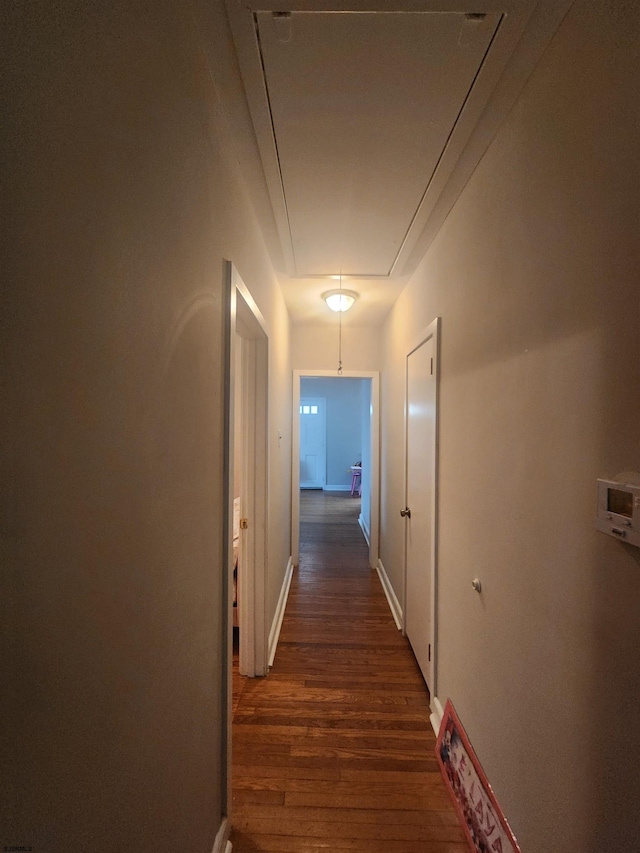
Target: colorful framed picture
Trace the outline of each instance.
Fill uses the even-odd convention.
[[[475,853],[522,853],[497,801],[490,785],[450,700],[447,700],[436,744],[436,755],[446,784],[465,830],[471,850]]]

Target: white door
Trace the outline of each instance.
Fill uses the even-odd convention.
[[[434,602],[436,411],[435,342],[432,334],[407,355],[406,421],[406,505],[402,513],[405,517],[406,535],[405,631],[425,679],[432,693],[436,690],[433,682],[434,664]]]
[[[300,488],[311,489],[321,489],[326,483],[326,406],[324,398],[302,398],[300,404]]]

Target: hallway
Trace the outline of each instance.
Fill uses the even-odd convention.
[[[319,492],[303,492],[301,503],[301,556],[299,569],[295,572],[274,665],[267,679],[245,679],[234,690],[233,753],[233,853],[261,851],[304,853],[325,848],[359,851],[402,853],[465,853],[468,849],[440,775],[434,753],[435,740],[429,721],[428,694],[407,642],[396,629],[377,576],[367,565],[367,550],[357,522],[360,500]]]

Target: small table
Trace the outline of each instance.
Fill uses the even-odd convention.
[[[357,491],[358,496],[361,496],[361,474],[362,470],[361,466],[349,466],[352,473],[351,491],[350,493],[353,497]]]

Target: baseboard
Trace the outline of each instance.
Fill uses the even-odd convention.
[[[362,514],[360,514],[358,518],[359,527],[360,526],[367,544],[370,547],[370,535],[369,530]]]
[[[323,491],[345,491],[349,492],[351,489],[351,485],[327,485],[323,486]]]
[[[437,737],[438,736],[444,712],[441,704],[437,696],[433,696],[431,700],[431,708],[432,712],[430,716],[430,722]]]
[[[232,846],[229,840],[230,831],[231,829],[229,819],[224,817],[221,824],[215,839],[214,844],[212,849],[212,853],[231,853]]]
[[[268,657],[268,665],[270,668],[273,664],[280,632],[285,610],[294,567],[292,557],[289,558],[272,625],[269,634]]]
[[[398,629],[401,630],[403,617],[402,610],[381,560],[379,558],[376,568],[378,574],[394,620]]]

